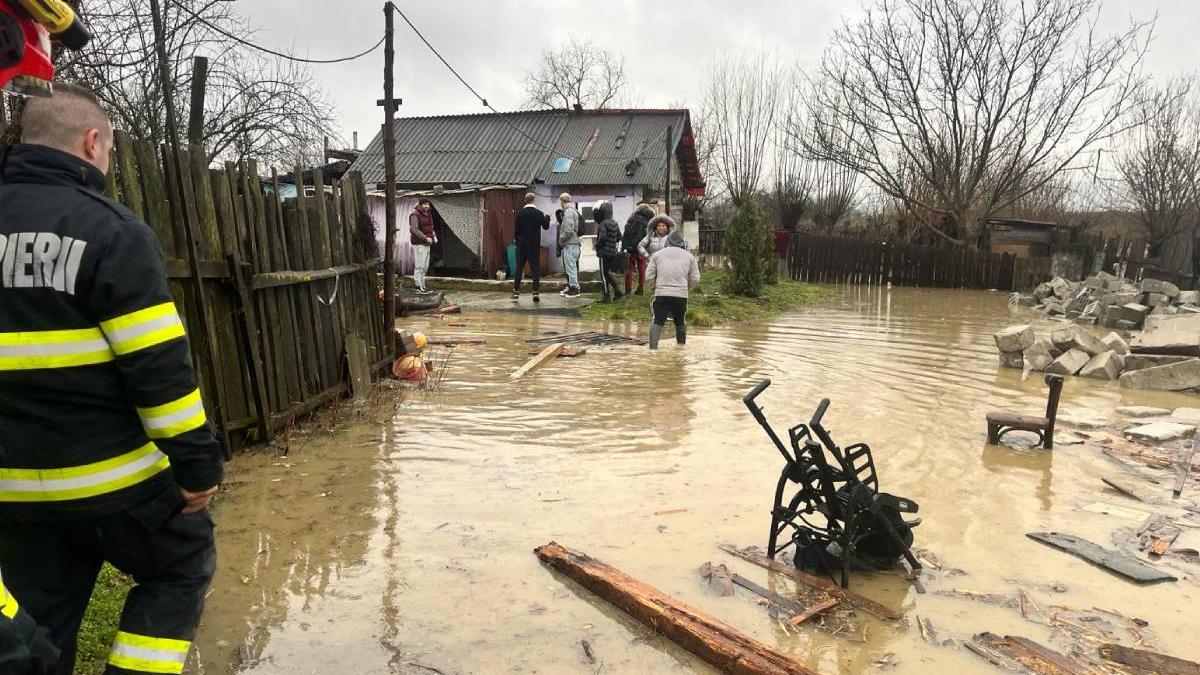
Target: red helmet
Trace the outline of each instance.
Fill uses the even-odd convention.
[[[50,34],[46,27],[28,16],[25,12],[0,1],[0,86],[21,94],[46,95],[50,93],[50,83],[54,76],[55,70],[50,59]]]

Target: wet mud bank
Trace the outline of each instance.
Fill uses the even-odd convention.
[[[1108,546],[1115,527],[1133,524],[1083,507],[1122,500],[1100,482],[1115,466],[1093,446],[1061,445],[1050,451],[986,445],[985,412],[996,409],[1033,412],[1045,406],[1042,378],[997,366],[992,333],[1010,323],[1039,320],[1008,306],[1004,294],[968,291],[849,289],[837,300],[760,323],[691,332],[687,348],[590,347],[586,356],[554,361],[515,383],[507,377],[530,357],[524,338],[598,328],[572,318],[494,313],[412,323],[434,336],[486,340],[488,344],[457,347],[440,391],[414,393],[400,410],[379,409],[294,442],[287,456],[264,452],[235,459],[217,519],[220,559],[191,667],[197,673],[593,673],[709,673],[712,669],[537,561],[531,550],[552,540],[578,549],[711,614],[822,672],[995,673],[996,667],[963,648],[938,644],[983,632],[1024,636],[1065,652],[1072,643],[1069,629],[1012,605],[1021,589],[1046,613],[1094,607],[1137,619],[1147,647],[1200,661],[1194,573],[1168,584],[1138,586],[1024,537],[1030,531],[1065,530]],[[695,571],[704,562],[720,563],[782,595],[795,592],[791,582],[725,554],[718,544],[764,546],[780,459],[739,400],[763,376],[776,382],[760,401],[777,427],[805,420],[822,395],[833,399],[825,422],[840,443],[870,442],[885,491],[912,497],[922,505],[915,543],[939,563],[924,576],[925,595],[898,574],[854,575],[850,589],[904,612],[905,619],[890,622],[857,612],[855,637],[782,626],[745,592],[726,598],[711,592]],[[1114,383],[1074,379],[1064,388],[1061,411],[1087,410],[1116,419],[1115,407],[1134,405],[1174,408],[1196,404],[1192,395],[1124,390]],[[611,332],[646,330],[616,323]]]

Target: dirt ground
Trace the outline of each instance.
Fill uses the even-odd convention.
[[[1163,561],[1180,581],[1142,587],[1026,538],[1025,532],[1061,529],[1111,547],[1113,532],[1136,525],[1149,508],[1103,487],[1101,476],[1132,474],[1089,441],[1048,451],[987,446],[983,414],[992,409],[1034,412],[1045,406],[1041,377],[998,368],[991,333],[1015,320],[1002,293],[850,288],[840,300],[760,324],[692,332],[686,348],[607,347],[555,362],[514,383],[507,376],[530,357],[526,337],[599,328],[638,336],[646,326],[592,326],[565,317],[469,312],[455,319],[410,321],[434,336],[487,340],[455,349],[440,390],[411,392],[403,405],[344,406],[337,422],[294,434],[287,447],[237,457],[216,514],[220,560],[190,668],[195,673],[708,673],[711,668],[539,563],[531,550],[551,540],[581,550],[708,612],[825,673],[992,673],[996,668],[953,642],[983,631],[1024,636],[1066,653],[1075,644],[1069,627],[1047,625],[1046,615],[1093,624],[1056,607],[1111,610],[1112,638],[1133,644],[1124,616],[1148,622],[1134,625],[1147,647],[1199,661],[1196,564]],[[746,592],[723,598],[705,587],[695,570],[709,560],[786,595],[791,583],[719,551],[718,543],[765,546],[770,503],[781,460],[739,400],[763,376],[775,382],[760,399],[779,430],[806,419],[822,395],[833,399],[826,423],[840,443],[870,442],[885,491],[913,498],[922,505],[915,543],[941,566],[923,575],[924,595],[899,574],[854,575],[851,589],[905,612],[898,623],[855,615],[859,640],[832,636],[811,626],[785,630]],[[1122,390],[1117,384],[1070,378],[1064,388],[1062,414],[1089,411],[1119,429],[1121,405],[1200,406],[1198,396]],[[1020,588],[1043,610],[1025,619],[1012,604]],[[918,617],[937,634],[932,644],[923,639]],[[597,663],[586,658],[580,641],[588,640]],[[969,594],[1003,594],[987,603]]]

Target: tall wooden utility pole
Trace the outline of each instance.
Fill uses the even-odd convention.
[[[671,175],[673,148],[673,126],[668,124],[666,135],[665,145],[666,157],[665,179],[664,186],[664,198],[666,205],[666,215],[670,216],[671,184]]]
[[[393,65],[394,57],[393,4],[389,1],[384,4],[385,22],[384,79],[384,98],[377,102],[385,110],[385,120],[382,131],[383,141],[383,158],[385,173],[385,244],[384,267],[384,303],[387,357],[392,358],[396,353],[395,319],[396,309],[395,286],[396,201],[394,120],[398,101],[394,98],[393,83]]]
[[[221,433],[221,440],[226,458],[231,458],[231,450],[225,424],[225,412],[222,405],[214,361],[216,357],[211,338],[215,333],[212,328],[200,270],[195,219],[190,214],[184,197],[186,193],[184,181],[191,175],[183,160],[179,145],[179,134],[164,29],[159,0],[150,0],[156,54],[167,121],[167,151],[173,157],[165,159],[173,162],[176,186],[179,202],[178,208],[170,211],[183,219],[182,228],[185,234],[191,286],[193,290],[195,309],[199,316],[200,335],[189,336],[193,349],[193,360],[197,362],[195,345],[197,340],[202,347],[204,366],[212,386],[208,394],[216,409],[217,414],[213,416]]]

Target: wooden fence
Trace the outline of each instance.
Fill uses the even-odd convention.
[[[167,151],[118,132],[108,192],[145,220],[159,237],[176,302],[185,323],[208,415],[231,449],[251,438],[266,440],[291,421],[340,396],[349,387],[346,354],[362,338],[373,371],[386,364],[383,318],[376,269],[380,264],[361,177],[355,173],[327,187],[319,169],[313,170],[314,195],[306,195],[299,167],[292,174],[299,196],[280,199],[280,177],[272,168],[270,179],[262,179],[255,161],[210,168],[204,149],[196,146],[180,153],[186,171],[180,196],[174,162]],[[187,241],[189,227],[194,237],[195,257]]]
[[[787,257],[792,279],[816,283],[889,284],[899,286],[914,286],[1016,290],[1030,288],[1049,278],[1051,259],[1047,257],[1020,258],[1013,255],[982,252],[961,248],[945,248],[793,233],[788,248]]]

